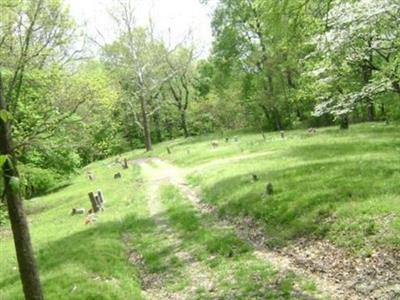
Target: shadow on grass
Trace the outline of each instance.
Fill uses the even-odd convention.
[[[337,143],[337,142],[329,144],[325,143],[316,143],[308,145],[293,146],[285,152],[282,156],[296,158],[306,161],[329,158],[338,158],[359,155],[369,155],[373,154],[384,155],[396,155],[396,148],[400,146],[400,142],[380,142],[371,140],[365,141],[355,140],[354,142],[342,143]]]
[[[236,236],[233,231],[222,228],[215,227],[210,217],[200,213],[192,207],[186,204],[175,204],[167,209],[167,214],[171,223],[183,236],[183,246],[195,253],[199,258],[201,260],[209,257],[215,255],[223,257],[234,257],[248,252],[251,248],[250,246]],[[204,226],[206,223],[208,226]]]
[[[329,159],[325,162],[308,162],[286,168],[284,166],[270,170],[261,164],[257,170],[262,180],[256,183],[249,183],[249,173],[244,173],[219,180],[205,189],[205,196],[206,200],[218,206],[220,213],[237,216],[249,215],[266,223],[268,231],[277,237],[281,242],[304,236],[311,236],[323,237],[329,230],[333,222],[328,221],[339,207],[349,202],[359,203],[366,202],[373,198],[378,198],[384,195],[398,195],[398,184],[400,177],[398,162],[391,160],[368,160],[346,159],[334,161]],[[264,196],[265,181],[272,182],[274,187],[274,196]],[[310,154],[315,160],[318,155]],[[325,150],[320,150],[321,157]]]
[[[138,267],[131,264],[128,260],[129,247],[132,247],[143,256],[144,263],[147,271],[156,272],[162,272],[166,270],[173,271],[180,267],[180,264],[170,265],[171,261],[170,257],[177,251],[174,245],[162,243],[164,238],[157,230],[157,226],[153,218],[141,218],[131,215],[120,221],[107,222],[88,225],[88,228],[47,244],[42,244],[37,253],[37,258],[43,283],[47,298],[54,297],[62,292],[63,286],[68,286],[70,290],[76,283],[90,287],[81,294],[79,299],[113,299],[112,297],[92,298],[98,291],[98,286],[102,281],[96,282],[96,278],[108,279],[113,278],[122,283],[114,288],[123,291],[119,292],[127,295],[132,286],[139,288]],[[0,280],[0,289],[16,283],[19,279],[18,272]],[[123,234],[129,234],[129,246],[123,242]],[[59,274],[63,274],[58,282],[53,279]],[[135,290],[131,290],[130,295],[135,294]],[[126,297],[121,294],[117,294],[121,297]]]

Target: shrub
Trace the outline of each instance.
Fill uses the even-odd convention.
[[[30,198],[39,196],[44,194],[58,185],[63,178],[58,174],[53,171],[47,169],[43,169],[29,164],[27,165],[20,165],[20,171],[22,186],[22,192],[24,197],[28,199]]]

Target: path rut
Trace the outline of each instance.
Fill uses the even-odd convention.
[[[316,253],[324,247],[331,252],[331,257],[338,259],[348,258],[341,250],[320,241],[310,242],[300,242],[290,248],[277,250],[269,249],[265,244],[266,237],[261,225],[248,218],[228,219],[220,219],[220,226],[231,226],[239,237],[253,245],[254,249],[254,255],[260,259],[270,262],[274,267],[282,272],[290,271],[314,281],[322,295],[327,296],[332,299],[347,299],[351,300],[366,299],[400,299],[396,296],[400,286],[400,272],[396,275],[396,265],[397,257],[384,260],[394,264],[389,266],[395,270],[383,275],[389,278],[385,286],[378,286],[373,289],[362,290],[353,282],[351,277],[364,270],[373,267],[368,265],[356,264],[357,270],[353,269],[355,264],[350,264],[346,261],[346,267],[336,268],[334,267],[341,264],[339,260],[331,269],[325,267],[318,268],[326,257],[316,257]],[[195,170],[205,170],[212,166],[211,162],[189,169],[181,169],[157,158],[150,158],[145,160],[140,160],[139,163],[150,177],[151,195],[155,195],[161,183],[170,183],[179,189],[201,213],[216,214],[216,209],[201,200],[200,191],[189,186],[184,177]],[[160,211],[160,201],[154,196],[150,196],[149,209],[155,214]],[[221,160],[219,164],[265,155],[266,153],[245,155]],[[346,275],[338,274],[334,273],[343,271]],[[302,249],[307,250],[306,254],[302,253]],[[361,284],[366,284],[368,289],[368,282]],[[332,267],[332,258],[330,262]]]
[[[168,238],[177,250],[174,254],[184,262],[185,266],[183,273],[189,276],[189,286],[178,292],[170,292],[165,289],[163,283],[163,278],[155,280],[154,277],[147,278],[144,288],[144,295],[148,300],[165,299],[177,300],[186,299],[190,300],[196,289],[201,288],[208,290],[212,289],[214,285],[212,276],[206,266],[192,257],[190,253],[178,249],[181,249],[182,240],[180,238],[170,225],[168,220],[165,216],[166,214],[165,209],[161,202],[160,195],[160,189],[162,185],[173,183],[171,179],[175,178],[178,174],[171,173],[176,169],[162,168],[155,168],[152,164],[156,159],[150,160],[141,160],[136,162],[141,166],[147,187],[148,203],[149,215],[156,223],[159,231]]]

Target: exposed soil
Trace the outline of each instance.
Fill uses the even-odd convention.
[[[145,267],[142,258],[138,252],[132,249],[129,252],[129,261],[139,267],[144,295],[147,299],[170,299],[174,300],[187,299],[192,299],[197,289],[202,289],[210,291],[214,289],[213,279],[210,272],[207,267],[193,257],[189,252],[183,251],[181,246],[182,241],[175,231],[173,230],[165,216],[165,210],[160,200],[160,187],[164,184],[168,184],[171,177],[170,170],[166,169],[159,170],[154,168],[149,162],[153,160],[140,160],[134,162],[141,166],[145,177],[145,183],[148,189],[147,193],[148,197],[148,207],[150,216],[156,223],[158,232],[162,233],[163,238],[168,239],[175,250],[174,253],[184,264],[184,270],[182,271],[189,283],[187,287],[177,292],[168,291],[165,287],[165,283],[170,280],[171,273],[167,274],[150,273]]]
[[[270,249],[267,245],[268,237],[264,231],[264,227],[250,218],[225,218],[220,220],[222,226],[232,226],[239,237],[251,243],[255,247],[254,255],[269,262],[282,272],[293,272],[311,279],[316,283],[318,290],[331,299],[400,299],[400,252],[393,252],[377,251],[367,258],[356,257],[344,250],[336,247],[327,241],[301,239],[284,248],[278,249]],[[149,185],[154,190],[150,191],[150,195],[156,195],[161,182],[174,184],[202,213],[218,215],[215,208],[202,201],[199,191],[189,186],[184,179],[188,170],[180,169],[157,158],[151,158],[133,162],[141,165],[144,169],[148,168],[147,176]],[[215,163],[226,163],[266,154],[261,154],[250,154],[224,159]],[[158,197],[150,196],[154,198],[149,203],[149,208],[153,211],[153,215],[159,213],[159,201]],[[156,299],[189,299],[185,296],[181,295],[176,298],[158,297],[163,295],[157,295]],[[199,170],[204,171],[214,164],[208,163],[199,166]],[[201,280],[193,280],[194,284],[204,281],[203,277]],[[193,269],[202,269],[197,266]]]

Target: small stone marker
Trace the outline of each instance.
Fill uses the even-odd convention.
[[[259,179],[258,175],[256,174],[252,174],[252,177],[253,181],[258,181]]]
[[[129,168],[127,159],[125,158],[124,157],[123,163],[122,167],[123,165],[123,169],[128,169]]]
[[[85,208],[72,208],[71,215],[85,214]]]
[[[219,142],[217,141],[212,141],[211,145],[212,145],[213,148],[217,148],[219,146]]]
[[[87,175],[90,181],[94,181],[95,179],[95,177],[93,173],[89,171],[88,173],[87,171]]]
[[[280,131],[280,135],[283,140],[285,137],[285,132],[284,131]]]
[[[272,195],[273,193],[273,187],[272,183],[268,182],[266,185],[266,187],[265,191],[266,195]]]

